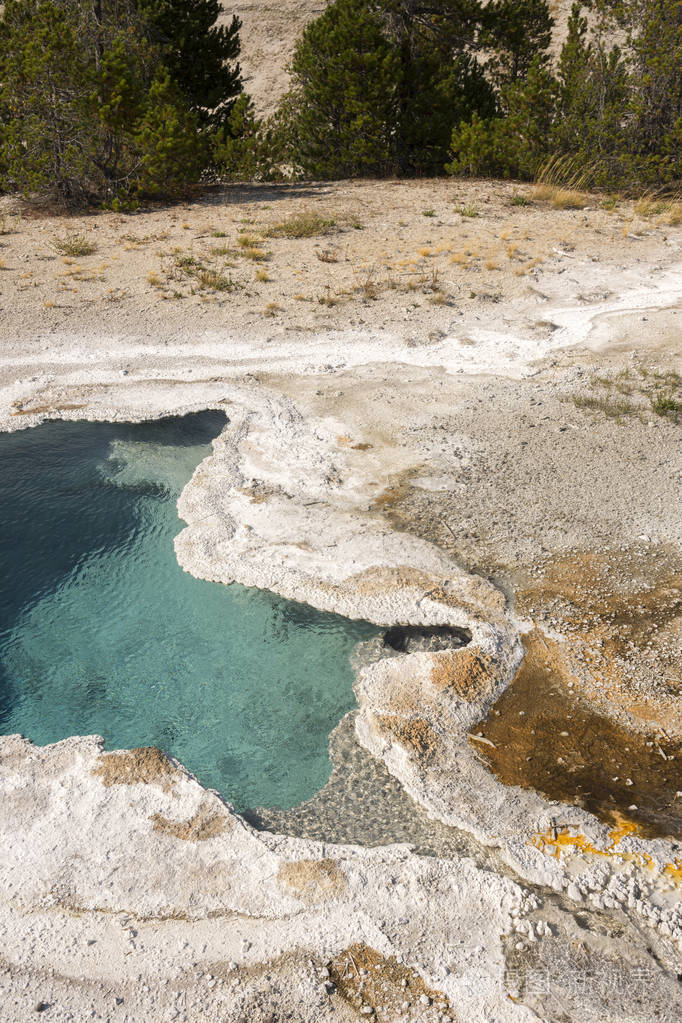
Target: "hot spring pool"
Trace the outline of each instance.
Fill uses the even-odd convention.
[[[313,795],[329,778],[328,734],[354,703],[349,655],[356,643],[379,633],[373,626],[318,612],[262,591],[199,581],[182,570],[176,560],[172,541],[183,525],[177,516],[176,499],[225,423],[224,415],[212,412],[142,424],[47,423],[34,429],[0,435],[0,573],[0,734],[21,733],[37,744],[51,743],[72,735],[101,734],[108,749],[156,745],[178,758],[206,785],[217,789],[240,809],[257,806],[290,808]]]

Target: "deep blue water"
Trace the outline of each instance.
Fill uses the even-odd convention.
[[[177,517],[176,499],[226,421],[220,413],[204,413],[147,424],[52,423],[0,437],[0,734],[19,732],[41,745],[77,734],[101,734],[108,749],[155,745],[179,758],[206,785],[217,789],[240,809],[256,806],[293,806],[314,794],[329,777],[328,734],[354,703],[349,655],[357,642],[378,633],[374,627],[316,611],[257,590],[203,582],[182,571],[175,558],[172,539],[184,525]]]

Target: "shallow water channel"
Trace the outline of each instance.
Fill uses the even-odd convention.
[[[100,734],[107,749],[156,745],[175,756],[206,785],[217,789],[239,809],[256,806],[289,808],[313,796],[329,779],[328,734],[354,703],[350,655],[357,642],[379,634],[373,626],[322,613],[262,591],[201,581],[184,572],[177,563],[172,540],[182,527],[176,508],[177,497],[226,421],[223,415],[211,412],[141,424],[49,422],[33,429],[0,435],[0,733],[19,733],[43,745],[73,735]]]

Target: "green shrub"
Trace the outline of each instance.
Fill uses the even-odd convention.
[[[468,122],[462,122],[453,132],[451,143],[451,161],[444,167],[448,173],[465,176],[490,175],[503,178],[532,179],[545,160],[556,96],[556,85],[542,58],[538,57],[532,64],[525,79],[519,79],[503,87],[500,102],[501,110],[498,116],[482,119],[476,115]]]
[[[63,255],[76,258],[90,255],[97,251],[97,247],[95,243],[82,234],[70,234],[60,238],[55,239],[53,244],[56,251]]]

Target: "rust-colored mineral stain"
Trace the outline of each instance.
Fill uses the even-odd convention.
[[[682,559],[677,551],[663,545],[638,545],[627,549],[596,552],[574,552],[545,564],[536,579],[517,593],[516,610],[522,616],[536,621],[550,617],[553,631],[564,634],[578,659],[573,662],[583,680],[575,679],[595,702],[611,701],[642,721],[646,728],[662,723],[667,732],[682,735],[680,651],[682,640]]]
[[[100,754],[97,765],[92,771],[93,775],[99,777],[105,786],[124,784],[159,784],[166,792],[170,787],[174,778],[179,772],[166,755],[156,747],[143,747],[125,751]]]
[[[214,813],[213,814],[201,809],[191,818],[185,821],[174,821],[158,813],[154,814],[149,818],[153,825],[155,831],[171,836],[184,841],[192,841],[196,842],[205,841],[224,832],[226,824],[226,816]]]
[[[304,860],[282,862],[278,872],[278,880],[294,895],[306,903],[313,904],[343,895],[347,887],[346,876],[336,860],[328,859],[314,860],[305,858]]]
[[[454,1019],[455,1015],[446,995],[440,991],[427,987],[420,975],[391,956],[385,956],[363,942],[358,942],[338,953],[328,964],[331,980],[341,998],[362,1017],[390,1023],[402,1014],[402,1003],[407,1000],[419,1011],[422,997],[433,1003],[436,1012],[446,1013]],[[365,1006],[371,1007],[372,1013],[362,1012]]]
[[[491,710],[486,721],[472,730],[493,743],[493,747],[473,740],[472,745],[502,783],[537,790],[550,799],[581,806],[607,822],[621,827],[624,819],[634,823],[642,837],[682,837],[682,752],[682,743],[662,736],[631,731],[608,717],[594,712],[586,701],[571,693],[555,645],[536,632],[524,637],[525,657],[512,684]]]
[[[471,701],[481,698],[494,682],[494,678],[483,656],[472,650],[457,650],[455,651],[435,654],[433,658],[433,667],[431,673],[431,681],[437,689],[453,691],[463,700]]]
[[[9,415],[14,416],[23,416],[48,413],[79,410],[87,407],[87,404],[80,404],[66,403],[68,404],[46,405],[35,406],[31,408],[17,408]]]
[[[439,744],[438,736],[425,719],[417,718],[406,719],[397,715],[383,715],[378,718],[378,724],[401,744],[406,747],[424,764],[431,760],[435,753]]]

